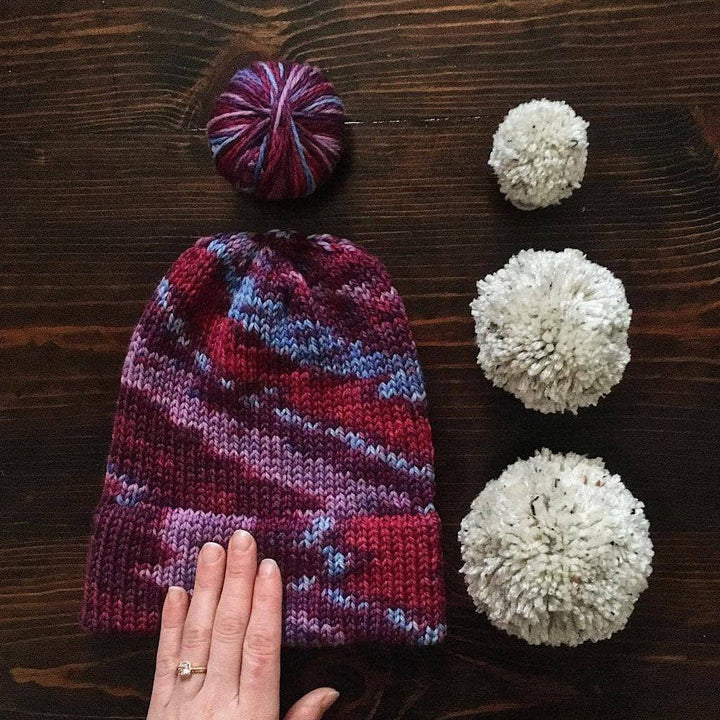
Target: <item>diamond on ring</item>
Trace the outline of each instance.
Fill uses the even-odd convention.
[[[189,677],[193,674],[202,674],[206,673],[207,669],[201,666],[194,666],[188,661],[180,661],[177,666],[176,671],[176,675],[181,678],[185,678]]]

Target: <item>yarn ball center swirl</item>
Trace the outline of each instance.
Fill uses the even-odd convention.
[[[344,120],[343,105],[334,88],[319,69],[313,66],[295,63],[257,62],[237,72],[216,101],[207,129],[208,138],[217,171],[241,191],[262,199],[277,200],[299,198],[310,194],[330,177],[341,155]]]

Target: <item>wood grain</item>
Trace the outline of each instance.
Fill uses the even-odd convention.
[[[129,336],[148,295],[174,258],[198,236],[219,231],[287,227],[346,235],[381,256],[405,301],[427,379],[437,457],[437,503],[443,518],[451,632],[446,646],[424,653],[369,648],[285,653],[285,705],[320,681],[337,685],[343,696],[331,717],[382,720],[526,719],[715,720],[720,714],[720,521],[718,441],[720,437],[720,210],[720,12],[717,2],[576,3],[555,1],[445,2],[389,0],[302,2],[158,2],[47,0],[0,6],[0,234],[0,669],[0,713],[3,718],[143,718],[149,691],[153,641],[87,638],[76,624],[90,514],[98,498],[120,370]],[[457,526],[476,493],[509,462],[542,446],[601,455],[646,505],[656,551],[653,576],[627,628],[607,642],[571,650],[529,647],[496,631],[473,610],[458,574]],[[477,278],[500,267],[513,252],[528,248],[578,247],[623,279],[634,312],[630,340],[633,357],[621,385],[597,407],[566,418],[531,413],[487,382],[476,365],[469,305]],[[347,104],[350,151],[332,184],[303,203],[260,204],[237,196],[213,173],[202,129],[214,94],[238,63],[265,55],[317,62],[327,70]],[[542,95],[567,98],[590,122],[590,158],[584,187],[559,208],[522,214],[504,202],[486,165],[493,130],[511,104]]]
[[[498,112],[538,92],[594,107],[713,102],[720,78],[720,14],[713,0],[674,0],[639,2],[528,0],[477,2],[410,0],[312,0],[308,2],[229,2],[222,0],[162,0],[153,4],[106,0],[100,7],[77,0],[7,3],[0,13],[0,53],[5,71],[2,93],[4,127],[23,136],[29,122],[46,132],[71,126],[85,130],[154,127],[165,129],[202,127],[213,94],[239,64],[258,57],[280,57],[320,64],[338,86],[353,120],[475,116],[493,107]]]

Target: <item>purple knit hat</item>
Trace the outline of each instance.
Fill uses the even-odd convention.
[[[331,645],[369,640],[426,645],[440,641],[445,632],[439,519],[434,507],[433,452],[422,376],[403,304],[380,261],[346,240],[273,231],[264,235],[246,233],[203,238],[179,258],[157,288],[134,333],[124,366],[103,495],[95,515],[81,620],[90,631],[156,633],[165,591],[173,584],[192,589],[198,551],[208,540],[225,544],[239,527],[255,534],[260,554],[279,561],[285,585],[284,637],[287,644]]]

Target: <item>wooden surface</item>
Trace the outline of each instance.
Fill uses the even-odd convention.
[[[507,0],[335,0],[255,2],[232,0],[23,0],[0,4],[0,405],[0,716],[4,719],[143,718],[150,689],[152,641],[87,638],[76,625],[90,516],[99,495],[120,369],[131,330],[155,285],[173,259],[199,235],[218,231],[286,227],[345,235],[382,257],[406,302],[427,378],[437,456],[437,503],[445,524],[450,637],[444,646],[425,653],[359,648],[285,653],[284,703],[324,681],[343,693],[330,718],[389,720],[521,719],[716,720],[720,715],[720,313],[720,162],[720,3],[711,1]],[[505,636],[474,612],[458,575],[457,525],[476,493],[510,461],[542,446],[603,456],[647,507],[656,553],[653,576],[626,629],[608,641],[575,649],[535,648]],[[476,364],[469,306],[475,281],[524,247],[560,249],[576,246],[623,279],[634,313],[630,341],[633,358],[619,387],[596,408],[567,417],[537,415],[489,385]],[[347,104],[350,152],[332,185],[305,202],[265,206],[237,196],[213,172],[202,130],[212,98],[238,64],[263,56],[309,61],[324,67]],[[590,123],[590,156],[584,188],[558,208],[526,214],[503,202],[486,165],[493,130],[509,106],[541,96],[568,100]]]

